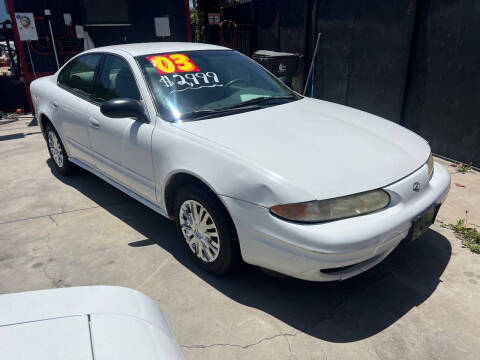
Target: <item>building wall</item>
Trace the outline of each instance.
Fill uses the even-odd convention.
[[[132,24],[131,26],[91,26],[85,27],[97,47],[101,46],[124,43],[162,41],[187,41],[187,33],[185,13],[185,2],[181,0],[176,1],[166,0],[129,0]],[[58,0],[54,1],[20,0],[13,0],[15,12],[33,12],[36,19],[36,26],[40,39],[30,44],[30,51],[36,72],[54,72],[56,68],[55,60],[53,56],[48,25],[44,19],[44,9],[50,9],[52,13],[51,23],[59,55],[60,66],[73,56],[83,50],[83,41],[76,38],[74,25],[83,25],[82,13],[79,5],[81,0]],[[159,38],[155,36],[154,17],[169,16],[172,36],[168,38]],[[69,28],[65,25],[63,14],[68,13],[72,15],[73,26]],[[27,59],[28,71],[33,71],[26,44],[23,45]]]
[[[136,1],[131,1],[131,6],[133,26],[117,27],[89,27],[89,32],[93,39],[96,45],[101,46],[114,44],[159,41],[163,40],[155,36],[154,17],[170,16],[170,29],[173,36],[164,40],[172,41],[187,41],[187,31],[185,17],[185,5],[183,0],[157,0],[153,1],[145,0]]]

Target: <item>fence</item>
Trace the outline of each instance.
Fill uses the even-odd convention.
[[[252,37],[253,26],[250,24],[233,24],[225,21],[223,24],[217,25],[206,25],[192,24],[191,28],[192,30],[192,41],[204,43],[217,44],[234,49],[249,56],[252,54],[253,42],[252,44],[253,35]]]
[[[319,55],[316,61],[312,96],[361,109],[401,124],[418,133],[429,141],[433,151],[445,156],[480,166],[480,103],[477,96],[480,92],[480,48],[478,41],[480,30],[480,5],[478,0],[313,0],[300,1],[278,0],[257,0],[223,9],[223,18],[253,24],[251,44],[255,44],[249,52],[261,49],[304,54],[304,61],[300,63],[299,74],[304,79],[312,56],[315,38],[318,32],[322,33]]]

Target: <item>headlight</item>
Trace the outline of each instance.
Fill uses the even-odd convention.
[[[388,193],[382,190],[375,190],[362,193],[331,199],[310,201],[306,202],[273,206],[269,210],[275,215],[284,219],[300,222],[313,223],[336,220],[367,214],[384,208],[390,203],[390,197]]]
[[[428,168],[428,173],[429,179],[432,175],[434,170],[434,162],[433,157],[431,152],[428,158],[426,163]]]

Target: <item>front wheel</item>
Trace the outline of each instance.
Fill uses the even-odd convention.
[[[72,174],[74,165],[69,161],[64,147],[57,132],[51,125],[47,125],[46,127],[47,141],[48,149],[54,165],[55,169],[63,175],[68,176]]]
[[[200,266],[213,273],[218,274],[228,273],[237,266],[240,261],[240,254],[236,232],[228,215],[218,199],[202,190],[198,188],[190,186],[180,190],[175,199],[175,220],[179,234],[184,241],[189,252]]]

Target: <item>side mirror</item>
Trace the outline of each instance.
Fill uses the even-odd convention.
[[[143,104],[139,101],[134,99],[128,98],[119,98],[107,101],[101,104],[100,109],[101,113],[107,117],[116,118],[124,118],[129,117],[133,118],[138,121],[148,123],[148,119],[145,113]]]
[[[279,79],[281,81],[286,85],[291,88],[292,84],[292,80],[286,76],[280,76]]]

